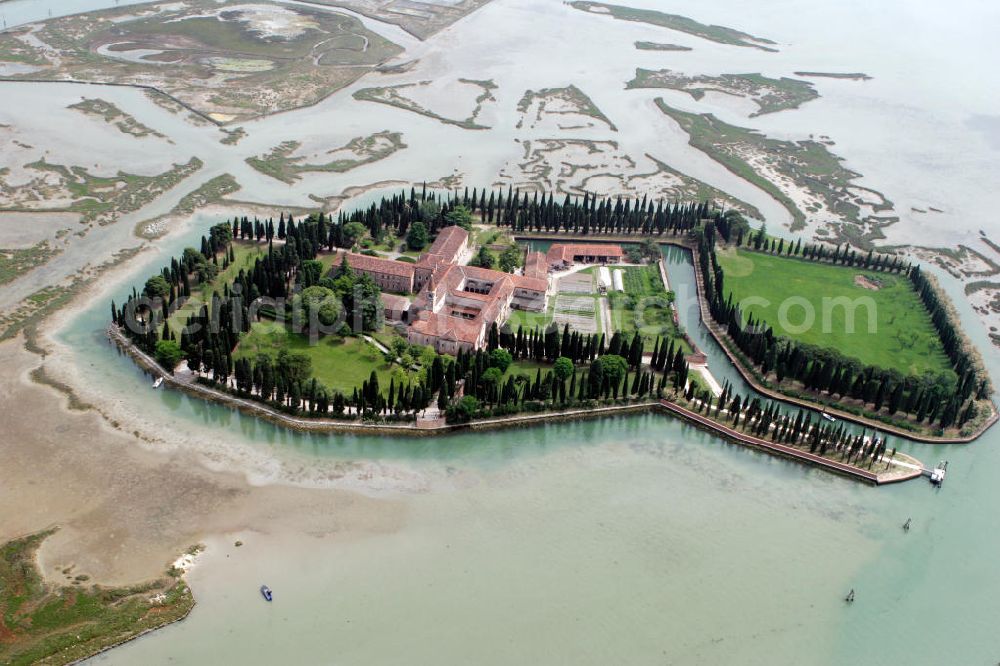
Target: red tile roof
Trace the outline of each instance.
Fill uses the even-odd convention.
[[[548,263],[546,259],[546,255],[540,252],[534,251],[527,253],[525,261],[524,276],[530,278],[546,278],[548,270]]]
[[[417,265],[421,267],[433,267],[443,263],[455,263],[463,244],[468,241],[468,233],[460,227],[453,225],[440,230],[436,239],[427,252],[418,257]]]
[[[428,311],[421,311],[418,321],[411,323],[411,328],[418,333],[447,340],[454,340],[472,345],[477,343],[483,331],[483,323],[481,319],[468,320],[448,315],[438,314]]]
[[[472,300],[485,302],[490,301],[495,297],[490,294],[484,294],[475,292],[460,290],[452,290],[451,293]]]
[[[544,294],[548,287],[546,257],[540,252],[528,253],[525,275],[514,275],[494,270],[457,264],[458,254],[468,239],[468,233],[459,227],[451,226],[441,230],[430,249],[414,264],[354,253],[340,253],[347,258],[348,265],[357,270],[412,279],[418,271],[432,271],[430,279],[411,304],[409,299],[391,294],[382,294],[383,304],[391,311],[420,312],[411,324],[411,331],[433,338],[459,342],[473,346],[479,344],[488,326],[498,321],[502,311],[510,302],[516,290],[527,290]],[[476,315],[471,319],[433,312],[434,304],[429,302],[428,296],[431,291],[435,292],[438,301],[454,296],[483,304],[465,306],[453,301],[446,312],[454,310]],[[489,294],[466,291],[467,281],[479,282],[482,289],[489,285]],[[607,253],[609,246],[593,246]],[[592,246],[570,246],[588,248]]]
[[[360,271],[367,271],[376,272],[384,274],[412,278],[415,271],[413,264],[360,254],[352,253],[346,253],[347,261],[349,266]],[[339,265],[341,259],[339,255],[334,264],[335,267]]]
[[[381,299],[386,309],[396,311],[402,311],[408,309],[411,303],[410,299],[409,299],[404,296],[387,293],[381,293]]]
[[[541,292],[545,292],[548,287],[548,281],[546,277],[539,278],[520,276],[512,276],[515,286],[518,288]]]
[[[553,244],[547,252],[547,260],[550,264],[559,262],[572,263],[577,256],[589,256],[613,258],[621,258],[624,253],[619,245],[609,244]]]
[[[468,232],[464,229],[458,226],[453,225],[444,228],[440,230],[437,237],[429,249],[427,253],[439,255],[450,261],[454,259],[463,244],[468,241]]]
[[[454,304],[451,304],[447,306],[451,314],[465,314],[470,315],[474,318],[480,314],[482,310],[480,308]]]

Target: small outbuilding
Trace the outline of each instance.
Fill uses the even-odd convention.
[[[388,321],[395,321],[406,322],[408,315],[411,302],[408,298],[400,295],[384,293],[381,296],[384,307],[385,316]]]

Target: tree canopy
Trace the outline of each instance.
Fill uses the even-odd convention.
[[[346,317],[346,322],[354,332],[379,330],[384,323],[384,307],[381,300],[381,291],[371,277],[365,274],[358,274],[351,271],[336,278],[333,282],[333,289],[342,299]]]
[[[301,265],[298,272],[299,280],[302,286],[307,288],[317,284],[321,279],[324,269],[324,265],[320,260],[311,259],[309,260],[304,260]]]
[[[362,236],[366,233],[367,229],[361,222],[348,222],[342,226],[342,232],[343,246],[349,248],[353,247]]]
[[[172,372],[177,365],[183,360],[184,354],[177,342],[173,340],[160,340],[156,343],[155,352],[155,357],[158,363],[163,367]]]
[[[308,379],[312,371],[312,362],[309,356],[303,353],[295,352],[290,352],[283,349],[278,352],[277,359],[277,364],[279,371],[293,383],[300,383]]]
[[[456,225],[470,231],[472,227],[472,212],[463,204],[458,204],[445,214],[444,219],[448,225]]]
[[[516,246],[512,245],[507,248],[501,253],[499,261],[499,266],[502,271],[512,273],[519,265],[521,256],[521,252]]]
[[[406,240],[407,246],[410,250],[417,251],[423,250],[427,245],[429,241],[429,233],[427,227],[423,222],[418,221],[411,224],[406,236]]]
[[[494,258],[491,252],[484,246],[480,246],[479,250],[472,263],[477,266],[484,268],[493,268],[494,262]]]
[[[341,298],[331,289],[316,284],[303,290],[293,298],[293,311],[301,312],[305,323],[316,321],[326,327],[334,326],[338,321],[342,321],[344,308]]]
[[[162,298],[168,295],[170,291],[170,286],[166,279],[161,275],[157,274],[149,278],[146,282],[143,291],[144,295],[151,299],[158,298]]]
[[[599,359],[602,364],[604,374],[611,382],[619,381],[623,378],[628,368],[628,364],[622,356],[609,354],[603,356]]]
[[[469,421],[479,408],[479,400],[472,395],[466,395],[459,400],[456,404],[450,405],[447,409],[449,422],[460,423],[465,423]]]

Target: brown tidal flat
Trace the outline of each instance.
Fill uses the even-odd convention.
[[[40,546],[39,561],[46,578],[55,581],[62,570],[73,565],[74,574],[87,574],[94,583],[119,585],[138,582],[158,575],[188,547],[213,534],[251,529],[263,532],[287,531],[348,536],[394,532],[405,516],[401,502],[371,498],[345,490],[293,488],[279,485],[251,486],[240,475],[208,471],[187,452],[157,453],[144,450],[134,436],[114,430],[96,412],[68,410],[66,397],[54,389],[32,383],[29,374],[40,360],[23,348],[21,339],[0,344],[0,402],[3,406],[0,460],[0,542],[53,526],[61,528]]]

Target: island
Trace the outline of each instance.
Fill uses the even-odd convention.
[[[777,52],[776,43],[769,39],[754,36],[738,30],[724,26],[701,23],[689,17],[652,10],[586,0],[575,0],[569,4],[572,8],[593,14],[608,16],[618,20],[642,23],[686,33],[693,36],[717,43],[758,49],[769,52]]]
[[[780,111],[799,108],[803,104],[819,97],[815,87],[809,82],[787,77],[776,79],[757,73],[735,74],[723,74],[718,76],[698,75],[692,76],[668,69],[652,70],[637,68],[635,77],[626,84],[626,89],[647,88],[668,88],[688,93],[694,100],[700,100],[708,93],[717,93],[748,99],[757,106],[757,111],[750,114],[751,118]]]
[[[182,577],[185,562],[200,550],[200,546],[191,547],[160,578],[129,587],[109,587],[91,584],[89,575],[77,573],[72,566],[61,571],[64,581],[54,584],[44,579],[36,558],[38,547],[57,530],[50,529],[0,544],[0,590],[4,590],[2,624],[4,640],[0,642],[0,658],[5,664],[76,663],[187,617],[195,605],[190,588]]]
[[[634,44],[636,49],[640,50],[659,51],[689,51],[693,50],[691,47],[669,43],[664,43],[645,41],[636,41]]]
[[[223,124],[314,104],[403,52],[402,48],[366,28],[357,18],[304,5],[292,6],[267,2],[221,7],[213,2],[199,0],[183,3],[158,2],[141,6],[118,7],[52,19],[35,28],[0,32],[0,51],[15,50],[30,67],[10,77],[15,80],[83,82],[133,86],[157,95],[156,103],[185,108],[207,123]],[[107,104],[86,101],[80,111],[100,114],[129,133],[143,130]]]
[[[239,217],[211,226],[198,248],[190,247],[111,310],[110,337],[162,383],[296,429],[426,435],[640,411],[669,413],[736,442],[879,485],[918,477],[928,469],[890,444],[890,435],[926,441],[971,441],[996,420],[988,379],[947,313],[941,313],[935,283],[898,257],[778,240],[752,228],[739,212],[699,202],[575,198],[486,189],[439,194],[423,188],[396,193],[363,210],[262,220]],[[763,322],[785,320],[763,305],[794,297],[821,299],[833,283],[837,298],[873,294],[879,333],[874,339],[771,327]],[[691,253],[703,319],[751,388],[717,380],[707,366],[707,355],[681,327],[661,246],[679,246]],[[834,330],[855,314],[839,302]],[[858,315],[851,323],[867,330],[868,320]]]
[[[710,113],[698,114],[680,111],[659,98],[653,100],[659,110],[678,124],[689,136],[689,143],[736,175],[761,188],[787,209],[792,218],[790,231],[807,233],[811,231],[831,242],[846,243],[866,250],[874,248],[874,241],[884,238],[883,228],[899,221],[892,203],[882,194],[857,182],[862,175],[847,168],[840,157],[830,151],[831,142],[821,137],[793,141],[773,138],[755,130],[728,124]]]

